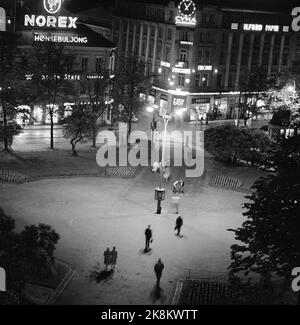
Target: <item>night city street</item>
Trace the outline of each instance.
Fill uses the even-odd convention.
[[[193,321],[232,318],[241,306],[296,306],[300,304],[300,89],[300,7],[297,1],[242,0],[0,0],[0,315],[10,305],[39,306],[55,322],[59,305],[69,306],[68,321],[122,320],[131,323],[141,320],[181,320]],[[25,310],[12,316],[26,319],[35,313]],[[75,305],[92,305],[94,309],[70,309]],[[276,318],[285,316],[278,308],[270,313]],[[256,314],[255,309],[248,309],[247,316],[254,321]],[[223,306],[222,312],[215,311],[207,306]]]

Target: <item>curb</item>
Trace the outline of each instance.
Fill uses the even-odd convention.
[[[69,271],[62,280],[59,284],[55,290],[54,294],[47,300],[46,304],[49,305],[54,304],[54,303],[59,297],[71,281],[76,272],[72,267],[67,264],[63,262],[59,261],[59,263],[60,263],[68,267],[69,267]]]

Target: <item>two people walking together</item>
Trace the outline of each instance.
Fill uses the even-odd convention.
[[[108,247],[104,253],[104,257],[105,271],[107,271],[109,265],[111,266],[111,270],[114,270],[116,265],[117,261],[118,254],[116,250],[116,246],[115,248],[114,246],[111,252],[109,248]]]

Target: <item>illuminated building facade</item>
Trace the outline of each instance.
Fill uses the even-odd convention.
[[[117,44],[119,54],[124,55],[131,53],[151,63],[153,72],[157,72],[160,80],[154,85],[149,97],[150,101],[168,109],[168,111],[182,107],[187,107],[189,112],[187,118],[192,120],[201,115],[208,113],[212,116],[224,118],[233,118],[237,115],[235,110],[238,101],[240,81],[244,79],[249,71],[259,66],[266,70],[269,74],[286,71],[290,68],[293,60],[300,58],[300,33],[298,37],[291,25],[293,17],[288,13],[226,8],[210,5],[202,5],[196,1],[187,0],[179,1],[152,1],[116,0],[112,30],[113,41]]]
[[[30,52],[35,45],[50,43],[63,46],[65,55],[67,56],[65,70],[62,77],[70,82],[70,86],[76,90],[73,100],[57,103],[57,111],[62,112],[71,110],[73,104],[90,105],[86,83],[82,82],[83,78],[94,79],[98,77],[101,70],[109,70],[111,75],[114,76],[115,60],[115,45],[108,39],[102,33],[81,21],[80,17],[69,12],[63,7],[63,1],[56,1],[52,2],[40,0],[35,8],[26,8],[26,1],[18,1],[16,31],[20,36],[18,43],[20,49]],[[40,123],[48,123],[50,118],[46,113],[42,105],[37,105],[31,108],[33,118],[31,122]],[[107,95],[107,111],[103,115],[103,120],[106,124],[111,122],[111,105],[109,89]],[[61,112],[54,117],[55,122],[59,122],[61,116]],[[31,79],[35,77],[29,73],[24,78]]]

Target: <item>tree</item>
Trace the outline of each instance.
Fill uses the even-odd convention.
[[[93,147],[96,147],[96,142],[97,132],[101,124],[100,120],[108,107],[108,103],[110,100],[110,88],[112,84],[109,71],[104,69],[98,71],[98,73],[90,77],[84,74],[81,79],[81,89],[85,89],[90,104],[88,105],[89,111],[89,117],[92,118],[91,122],[93,127],[92,131],[92,135]]]
[[[246,210],[243,214],[247,219],[240,228],[233,230],[235,237],[240,243],[232,245],[231,250],[231,256],[232,262],[230,266],[231,274],[238,275],[242,273],[246,276],[250,274],[258,274],[261,278],[265,286],[271,285],[276,276],[282,278],[291,283],[291,270],[295,267],[300,266],[300,225],[299,221],[300,201],[300,136],[280,139],[279,144],[274,146],[269,156],[268,160],[274,171],[266,177],[259,179],[253,186],[254,193],[246,197],[249,201],[243,205]],[[298,295],[298,303],[300,303],[300,295]]]
[[[64,119],[63,133],[64,137],[69,139],[72,147],[72,155],[77,156],[78,154],[76,148],[77,143],[85,141],[89,138],[94,135],[94,130],[95,114],[89,109],[79,105],[74,107],[72,112],[69,116]]]
[[[260,67],[256,67],[247,74],[246,78],[241,80],[240,85],[240,91],[239,110],[238,119],[241,115],[244,121],[244,126],[246,126],[247,122],[250,118],[255,117],[259,115],[261,111],[261,107],[258,100],[266,96],[261,94],[268,90],[275,84],[277,76],[269,76],[265,70]]]
[[[50,226],[43,224],[27,226],[20,232],[15,232],[15,221],[10,217],[4,214],[3,210],[0,209],[0,265],[6,270],[7,280],[7,293],[0,296],[0,304],[13,303],[21,303],[23,297],[25,282],[35,280],[42,278],[49,278],[54,272],[54,266],[55,262],[54,253],[56,245],[60,237]]]
[[[141,94],[146,94],[151,86],[151,82],[155,76],[151,71],[151,68],[149,64],[132,55],[128,55],[127,57],[118,57],[118,71],[116,74],[114,89],[114,97],[120,119],[128,124],[128,136],[131,132],[131,126],[134,115],[136,113],[143,103],[141,98]]]
[[[32,99],[34,103],[45,106],[44,108],[50,119],[50,149],[54,149],[54,118],[58,111],[57,107],[61,102],[72,101],[74,96],[76,95],[76,88],[70,86],[70,82],[64,78],[68,64],[73,57],[67,54],[63,45],[59,44],[59,45],[50,42],[39,45],[34,45],[26,54],[31,57],[30,68],[28,72],[33,75],[31,82],[29,82],[32,86]]]
[[[266,160],[268,152],[270,149],[272,142],[269,137],[265,132],[259,129],[253,128],[242,128],[242,132],[245,136],[245,142],[243,146],[245,150],[244,151],[241,156],[241,159],[250,163],[251,166],[260,166],[265,165]]]
[[[4,150],[9,151],[13,140],[13,137],[21,132],[21,128],[16,124],[15,120],[18,114],[30,114],[24,108],[20,108],[20,105],[24,105],[28,96],[28,90],[26,86],[24,77],[25,73],[24,71],[26,64],[24,57],[17,48],[17,34],[10,32],[0,32],[0,141],[3,145]]]

